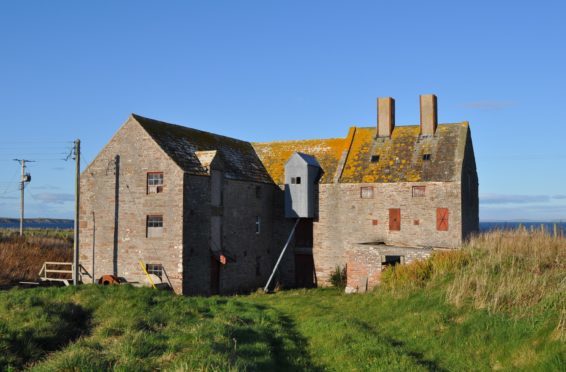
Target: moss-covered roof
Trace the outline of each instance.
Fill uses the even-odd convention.
[[[294,141],[263,143],[253,143],[254,148],[274,181],[279,184],[284,184],[284,164],[295,151],[316,156],[324,172],[321,183],[339,182],[344,183],[400,182],[419,182],[432,181],[443,182],[456,181],[460,178],[461,167],[468,130],[468,122],[453,124],[439,124],[435,135],[430,137],[420,136],[420,126],[398,126],[394,130],[391,138],[376,138],[376,127],[351,127],[346,138]],[[430,160],[423,160],[423,154],[430,154]],[[372,156],[379,156],[379,160],[372,162]]]
[[[197,151],[217,151],[221,153],[224,165],[224,171],[227,178],[245,181],[268,183],[272,182],[271,178],[250,143],[232,138],[194,129],[155,120],[132,114],[132,116],[147,132],[166,153],[185,171],[191,174],[204,175],[208,174],[195,153]]]
[[[268,183],[284,184],[284,174],[285,164],[294,152],[298,152],[314,156],[322,168],[323,173],[320,183],[426,182],[430,181],[447,182],[459,180],[466,141],[469,131],[467,122],[438,125],[435,136],[420,136],[419,125],[395,127],[391,138],[376,138],[376,127],[352,127],[345,138],[318,139],[261,143],[251,143],[207,132],[146,118],[136,115],[131,115],[183,170],[192,174],[207,175],[207,171],[195,152],[204,151],[218,151],[221,155],[226,177],[239,180]],[[429,154],[430,160],[423,160],[424,154]]]
[[[301,140],[263,143],[253,143],[256,152],[271,176],[274,182],[278,184],[284,184],[284,171],[286,163],[294,152],[298,152],[314,156],[322,168],[324,173],[320,181],[322,183],[331,183],[344,149],[345,138],[332,138],[330,139]]]

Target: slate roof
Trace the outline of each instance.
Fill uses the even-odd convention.
[[[199,175],[208,175],[207,171],[203,166],[195,153],[197,151],[218,151],[222,154],[225,176],[231,179],[267,183],[272,183],[271,178],[250,143],[232,138],[173,124],[163,122],[133,114],[131,115],[171,158],[178,165],[187,173]]]
[[[452,124],[439,124],[435,136],[420,136],[420,126],[396,126],[390,138],[376,138],[376,127],[351,127],[346,138],[262,143],[253,143],[254,148],[276,184],[284,184],[284,164],[295,151],[315,156],[324,171],[320,183],[331,183],[336,181],[342,183],[419,182],[450,182],[459,180],[467,136],[469,135],[469,127],[467,122]],[[379,161],[371,162],[372,155],[379,155]],[[430,160],[423,160],[423,154],[430,154]]]
[[[320,183],[436,182],[450,182],[460,180],[466,142],[469,135],[469,126],[467,122],[451,124],[439,124],[435,136],[420,136],[420,126],[396,126],[390,138],[376,138],[376,127],[351,127],[346,138],[337,138],[259,143],[251,143],[224,136],[155,120],[132,114],[133,117],[168,155],[186,172],[199,175],[208,175],[207,170],[201,161],[205,161],[213,151],[218,151],[222,157],[226,178],[254,182],[284,184],[284,172],[285,164],[296,151],[308,162],[318,162],[323,172]],[[200,152],[200,160],[195,152],[210,151],[209,155]],[[423,160],[424,154],[430,154],[430,160]],[[372,156],[379,156],[379,162],[372,161]]]

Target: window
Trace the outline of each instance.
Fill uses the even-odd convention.
[[[374,197],[374,191],[372,186],[368,186],[366,187],[361,187],[360,190],[360,197],[363,199],[370,199]]]
[[[260,216],[256,216],[256,234],[259,235],[261,231],[261,218]]]
[[[164,182],[163,172],[150,172],[148,173],[147,174],[147,194],[155,193],[159,193],[163,192],[163,180]]]
[[[423,160],[426,161],[430,161],[431,159],[431,154],[430,154],[426,153],[428,154],[423,154]]]
[[[292,177],[291,179],[291,183],[294,184],[301,184],[301,177]]]
[[[413,186],[412,189],[412,197],[423,197],[425,196],[426,188],[425,186]]]
[[[262,189],[261,186],[256,186],[255,189],[255,195],[257,199],[260,199],[261,197],[261,193]]]
[[[146,270],[148,274],[152,274],[157,276],[160,280],[162,280],[163,272],[163,268],[162,264],[146,264]]]
[[[379,162],[380,158],[380,155],[372,155],[371,157],[371,161],[372,163],[376,163]]]
[[[398,255],[385,255],[382,259],[382,266],[384,267],[389,266],[393,266],[404,263],[404,256]]]
[[[163,230],[163,216],[159,215],[149,215],[151,216],[147,216],[146,229],[146,237],[150,238],[153,237],[158,237],[162,236]]]
[[[437,219],[436,223],[437,231],[448,231],[449,225],[449,210],[446,208],[437,208]]]

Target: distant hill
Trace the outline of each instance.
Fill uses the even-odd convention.
[[[31,219],[24,219],[24,225],[26,228],[45,229],[72,229],[74,225],[74,220],[66,219],[39,218],[38,218]],[[20,219],[8,218],[0,218],[0,228],[19,228]]]

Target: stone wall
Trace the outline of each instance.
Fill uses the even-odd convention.
[[[79,247],[80,264],[88,271],[82,278],[84,283],[89,283],[105,274],[113,274],[131,281],[146,282],[146,277],[140,265],[139,259],[145,263],[162,264],[176,293],[181,293],[183,269],[182,262],[183,171],[158,147],[148,134],[134,121],[129,119],[81,175],[81,205],[79,213],[80,232]],[[158,238],[146,238],[146,219],[148,215],[163,215],[163,236]],[[147,194],[147,172],[158,171],[164,173],[164,188],[162,193],[154,194]]]
[[[345,250],[356,243],[375,242],[382,242],[389,245],[456,248],[460,246],[462,238],[461,187],[459,182],[444,183],[440,182],[414,183],[328,184],[320,185],[318,220],[314,224],[314,244],[313,251],[316,271],[319,283],[323,285],[328,284],[329,277],[337,265],[343,267],[346,262]],[[448,231],[437,231],[437,208],[449,208]],[[400,231],[389,231],[389,208],[399,208],[401,216]],[[413,197],[412,186],[426,186],[424,197]],[[361,198],[361,187],[373,187],[373,198]]]
[[[385,262],[386,256],[401,256],[401,264],[408,264],[416,260],[420,260],[428,258],[432,254],[432,249],[426,248],[411,248],[376,245],[357,244],[350,247],[346,250],[347,284],[346,289],[346,293],[360,293],[369,291],[381,283],[381,274],[384,266],[381,262]]]

